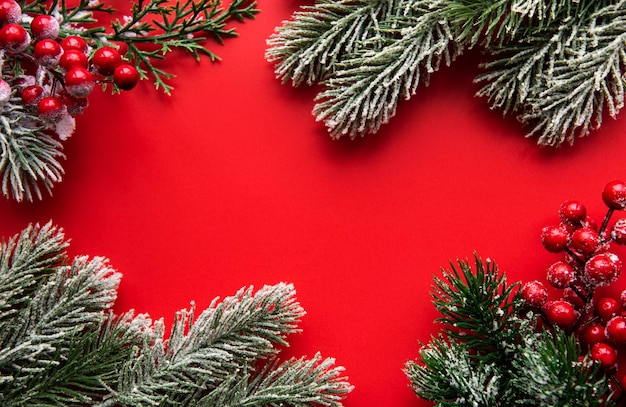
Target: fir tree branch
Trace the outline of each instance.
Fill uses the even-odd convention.
[[[340,1],[322,0],[311,6],[303,6],[300,11],[296,12],[291,20],[285,21],[267,41],[266,59],[275,64],[275,75],[284,83],[291,80],[294,87],[305,83],[310,85],[326,78],[335,71],[344,54],[354,53],[360,46],[359,41],[376,34],[376,27],[379,21],[384,19],[394,8],[397,2],[393,0],[371,2],[346,0]]]
[[[354,138],[358,135],[375,132],[395,115],[397,104],[401,98],[408,99],[415,94],[420,81],[428,82],[430,74],[438,70],[442,61],[448,64],[463,51],[453,40],[452,32],[442,13],[441,2],[417,1],[398,7],[408,13],[401,18],[392,18],[380,23],[382,36],[377,36],[362,42],[363,48],[352,54],[347,55],[337,66],[336,72],[322,83],[327,87],[317,97],[313,113],[318,121],[324,121],[333,138],[338,138],[344,135]]]
[[[624,86],[625,80],[623,70],[626,65],[626,1],[597,10],[592,16],[588,26],[580,35],[579,41],[584,45],[573,49],[562,58],[554,61],[554,73],[546,78],[546,89],[536,90],[528,100],[528,107],[520,114],[520,121],[531,126],[530,135],[538,135],[538,143],[548,145],[558,145],[566,141],[573,143],[576,134],[583,136],[588,134],[590,130],[600,126],[605,112],[614,119],[624,105]]]
[[[475,270],[473,270],[468,261],[458,261],[459,271],[452,263],[449,271],[443,269],[443,279],[435,277],[432,291],[433,303],[442,316],[435,321],[443,324],[442,330],[446,336],[462,342],[474,351],[474,355],[482,360],[496,361],[506,358],[516,344],[518,334],[523,322],[518,316],[523,303],[517,294],[518,284],[507,285],[505,274],[499,271],[496,264],[490,260],[484,262],[475,255]]]
[[[116,297],[116,292],[121,275],[110,269],[103,258],[96,258],[90,261],[84,256],[75,259],[71,266],[60,266],[46,279],[40,280],[38,288],[28,306],[3,327],[3,341],[0,347],[0,370],[3,379],[18,382],[27,380],[30,375],[42,372],[50,366],[58,365],[57,354],[66,352],[74,336],[98,326],[104,318],[104,311],[111,307]]]
[[[610,393],[607,381],[604,376],[598,376],[600,364],[593,364],[591,360],[579,361],[581,350],[574,336],[557,329],[554,333],[544,329],[541,333],[526,336],[522,342],[517,358],[513,363],[514,373],[511,380],[511,385],[515,390],[516,394],[515,403],[524,406],[565,406],[569,405],[600,406],[609,407],[614,405],[612,400],[604,400],[602,396]]]
[[[50,222],[41,227],[38,225],[30,226],[19,234],[0,244],[0,327],[10,325],[18,313],[22,312],[30,303],[31,296],[35,291],[42,280],[54,273],[58,266],[66,261],[64,251],[67,246],[62,230],[54,226]],[[4,343],[7,329],[0,329],[0,343]]]
[[[54,184],[62,180],[63,170],[59,160],[65,157],[62,152],[62,144],[44,131],[43,125],[38,118],[24,111],[23,106],[16,96],[1,109],[0,118],[0,176],[2,180],[2,192],[4,196],[13,198],[18,201],[26,200],[31,201],[36,197],[41,200],[42,196],[41,187],[50,193]]]
[[[135,316],[130,312],[119,317],[109,314],[101,323],[97,329],[88,331],[84,334],[76,334],[72,336],[62,364],[51,365],[44,371],[37,374],[30,374],[25,382],[18,385],[14,382],[4,390],[1,399],[6,407],[29,405],[48,406],[76,406],[93,405],[110,396],[110,391],[117,383],[119,375],[119,367],[131,357],[133,346],[141,345],[145,336],[145,332],[149,330],[150,321],[143,316]]]
[[[441,337],[437,339],[433,338],[431,342],[420,350],[420,363],[413,361],[408,362],[405,367],[405,371],[412,385],[414,392],[423,399],[436,402],[436,406],[447,406],[451,407],[464,406],[492,407],[505,406],[499,402],[501,395],[501,373],[495,364],[489,363],[476,363],[471,356],[468,348],[452,340],[447,340]]]
[[[332,358],[322,359],[319,353],[310,359],[291,359],[281,363],[277,362],[278,345],[287,346],[286,335],[299,331],[297,324],[305,312],[296,300],[294,286],[284,283],[265,287],[255,293],[249,287],[222,301],[215,300],[195,321],[193,308],[178,313],[169,338],[165,340],[163,320],[153,323],[144,315],[135,316],[131,311],[117,318],[111,311],[121,276],[110,268],[104,258],[77,257],[68,266],[62,230],[48,224],[43,227],[32,226],[0,245],[0,393],[0,405],[10,407],[30,405],[47,406],[182,406],[217,405],[264,406],[277,405],[341,407],[341,401],[352,388]]]
[[[340,377],[344,368],[334,367],[334,358],[323,359],[319,353],[311,359],[302,358],[298,359],[293,358],[279,364],[275,359],[266,363],[262,370],[243,377],[238,380],[226,380],[214,391],[200,401],[206,405],[269,406],[288,405],[296,407],[318,406],[341,407],[341,401],[352,388],[344,377]]]
[[[298,331],[296,325],[304,312],[295,299],[295,292],[291,285],[265,286],[254,295],[251,288],[239,291],[235,296],[226,298],[219,305],[216,299],[199,317],[197,321],[193,322],[193,310],[179,313],[168,345],[164,345],[162,325],[157,329],[153,345],[146,347],[123,369],[118,398],[121,403],[132,406],[169,404],[167,405],[188,405],[191,401],[204,397],[219,397],[212,392],[219,392],[221,383],[232,377],[247,377],[257,361],[276,354],[275,344],[285,345],[284,335]]]

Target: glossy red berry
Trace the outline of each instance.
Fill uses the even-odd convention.
[[[571,327],[575,323],[578,316],[572,304],[561,300],[553,301],[545,303],[542,309],[546,318],[551,324],[556,325],[564,329]]]
[[[115,84],[119,89],[128,91],[134,88],[137,84],[140,78],[140,76],[136,68],[129,64],[123,64],[116,67],[113,74],[113,80]]]
[[[588,346],[592,346],[597,343],[606,343],[608,340],[606,333],[605,327],[601,324],[597,323],[592,323],[583,329],[580,335],[580,338],[583,343]]]
[[[10,53],[19,53],[26,50],[30,43],[30,37],[28,33],[21,25],[14,23],[10,23],[0,28],[0,47]]]
[[[564,262],[560,261],[553,264],[548,268],[547,273],[547,279],[550,284],[556,288],[562,289],[570,285],[574,281],[575,277],[574,271],[571,266]]]
[[[566,247],[569,239],[569,234],[567,230],[564,225],[556,225],[552,226],[548,226],[542,229],[541,237],[542,243],[545,249],[551,252],[555,253],[563,251]]]
[[[66,71],[68,71],[75,67],[88,68],[88,59],[86,55],[82,52],[78,50],[74,49],[69,49],[62,54],[60,58],[59,65]]]
[[[74,67],[68,71],[65,77],[65,90],[71,95],[75,97],[83,98],[89,95],[93,91],[95,84],[94,77],[87,69],[80,67]]]
[[[42,39],[46,38],[51,39],[55,39],[58,37],[60,30],[60,26],[58,21],[53,17],[49,15],[45,14],[41,14],[34,17],[30,24],[31,29],[31,33],[35,39]]]
[[[52,39],[43,39],[35,44],[33,51],[33,56],[38,63],[46,67],[52,68],[56,67],[59,63],[60,58],[62,53],[61,47],[59,43]]]
[[[620,210],[626,208],[626,184],[622,181],[616,180],[608,183],[604,188],[602,194],[602,198],[604,202],[609,208],[614,209]]]
[[[603,367],[608,368],[613,367],[617,360],[617,353],[615,349],[610,345],[605,343],[597,343],[593,345],[590,351],[590,355],[593,360],[599,362]]]
[[[76,36],[69,36],[61,39],[61,45],[64,51],[73,50],[77,50],[83,53],[83,54],[87,52],[88,48],[88,44],[82,37]]]
[[[611,230],[610,236],[614,242],[620,245],[626,245],[626,218],[623,218],[616,221]]]
[[[524,284],[521,290],[521,296],[528,306],[532,308],[540,308],[546,301],[548,297],[547,291],[544,285],[540,281],[534,280],[536,281],[531,281]]]
[[[622,268],[622,264],[618,256],[612,253],[600,253],[592,257],[586,262],[584,271],[586,281],[595,286],[611,284],[619,277]]]
[[[617,346],[626,345],[626,319],[622,316],[616,316],[607,322],[606,329],[606,335],[610,341],[612,343]]]
[[[567,224],[573,226],[581,226],[586,218],[586,208],[583,204],[578,201],[572,200],[567,201],[563,202],[559,209],[559,215],[562,221]]]
[[[595,312],[605,323],[615,316],[620,312],[621,307],[618,301],[613,298],[609,297],[604,297],[597,300],[594,308]]]
[[[39,117],[44,120],[53,122],[58,120],[64,115],[66,111],[65,106],[59,98],[53,96],[49,96],[43,98],[38,104],[38,109]]]
[[[31,85],[26,87],[22,90],[21,95],[22,100],[26,106],[37,106],[39,102],[40,102],[44,95],[44,90],[42,86],[36,85]]]
[[[600,239],[597,232],[592,229],[587,227],[583,227],[574,231],[571,236],[570,244],[573,250],[584,255],[588,255],[592,253],[597,250],[600,244]]]
[[[114,73],[115,68],[119,66],[122,62],[122,58],[118,51],[114,48],[110,47],[102,47],[95,51],[93,55],[92,60],[93,65],[98,72],[103,75],[110,75]]]
[[[0,0],[0,25],[11,23],[17,23],[21,21],[22,12],[20,5],[16,1],[12,0]]]

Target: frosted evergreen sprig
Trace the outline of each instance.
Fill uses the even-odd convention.
[[[43,226],[31,226],[0,245],[0,404],[8,407],[28,405],[67,406],[93,405],[102,406],[132,406],[217,405],[266,406],[278,405],[339,407],[352,387],[332,358],[322,358],[319,353],[312,357],[279,361],[277,346],[288,346],[287,335],[300,331],[297,325],[305,312],[296,299],[293,285],[282,283],[255,291],[250,287],[222,300],[215,299],[196,319],[194,307],[177,313],[170,335],[166,338],[163,320],[151,321],[147,315],[135,315],[132,311],[118,316],[111,312],[121,275],[110,267],[104,258],[78,257],[70,261],[65,252],[67,244],[62,230],[49,223]]]
[[[438,69],[441,62],[450,63],[465,50],[480,47],[487,56],[477,80],[483,86],[476,95],[487,97],[491,108],[514,114],[540,145],[559,146],[600,127],[604,115],[616,118],[624,103],[624,11],[626,4],[623,0],[570,0],[559,2],[539,0],[391,0],[350,2],[323,0],[295,12],[290,20],[283,22],[268,40],[267,60],[275,64],[275,75],[284,82],[291,80],[294,85],[320,83],[324,86],[317,96],[313,114],[324,122],[333,138],[345,136],[353,138],[377,131],[394,116],[399,100],[413,98],[421,83],[428,84],[428,77]]]
[[[519,292],[519,282],[508,286],[504,273],[500,272],[493,261],[484,261],[476,256],[473,267],[468,261],[459,261],[448,270],[444,270],[443,278],[436,278],[432,294],[435,306],[442,315],[438,320],[443,329],[426,344],[421,344],[418,360],[406,362],[405,372],[415,393],[422,398],[434,402],[436,407],[468,405],[484,407],[491,406],[552,406],[559,405],[614,406],[612,399],[604,399],[610,392],[606,376],[599,374],[600,365],[587,357],[579,360],[581,349],[575,337],[558,329],[537,328],[537,316],[524,308]]]

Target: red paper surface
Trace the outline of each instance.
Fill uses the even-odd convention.
[[[313,355],[317,351],[336,358],[356,387],[344,404],[349,407],[387,406],[402,407],[429,405],[415,397],[402,370],[404,363],[418,355],[418,341],[426,342],[437,329],[432,320],[437,316],[428,296],[433,275],[455,258],[471,258],[473,252],[496,261],[512,280],[544,278],[545,268],[560,257],[543,251],[538,234],[543,226],[558,222],[557,208],[564,199],[580,199],[599,223],[605,212],[599,193],[608,180],[625,178],[626,118],[616,121],[607,119],[601,130],[571,146],[554,149],[537,147],[515,120],[490,111],[485,101],[475,98],[478,53],[465,54],[453,66],[434,75],[429,88],[421,87],[413,100],[401,103],[396,117],[377,134],[362,139],[333,141],[311,114],[316,88],[283,86],[274,77],[272,66],[264,60],[265,42],[276,26],[289,17],[300,3],[261,1],[258,19],[237,26],[241,36],[211,48],[224,59],[217,64],[176,54],[165,67],[176,74],[171,98],[158,93],[145,81],[136,90],[117,96],[94,94],[89,110],[78,120],[78,130],[66,145],[65,179],[41,202],[19,204],[0,199],[0,235],[9,237],[31,222],[55,221],[72,240],[70,254],[105,255],[123,276],[117,307],[120,312],[130,308],[172,321],[175,310],[187,307],[193,299],[202,310],[214,297],[232,295],[242,286],[292,282],[307,313],[302,322],[303,333],[290,336],[289,356]],[[622,280],[612,290],[617,291],[625,286]]]

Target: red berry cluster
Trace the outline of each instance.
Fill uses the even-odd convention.
[[[545,249],[554,253],[564,253],[564,259],[549,266],[546,273],[546,279],[553,288],[561,290],[561,299],[549,301],[548,289],[539,281],[531,281],[524,284],[521,290],[521,295],[528,307],[539,310],[544,320],[551,324],[576,334],[584,348],[589,351],[590,358],[598,362],[611,374],[616,370],[617,349],[626,349],[626,289],[621,295],[619,300],[609,297],[595,298],[596,288],[611,284],[617,280],[622,270],[622,263],[618,255],[612,252],[612,244],[626,245],[626,218],[619,219],[609,226],[613,213],[626,209],[626,184],[622,181],[612,181],[605,186],[602,193],[602,198],[608,209],[601,226],[598,228],[587,215],[586,207],[578,201],[570,200],[563,202],[559,209],[560,224],[543,228],[541,235],[542,243]],[[626,380],[619,385],[624,388]]]
[[[81,36],[68,36],[61,39],[59,22],[52,15],[42,14],[34,16],[23,15],[19,4],[13,0],[0,0],[0,49],[5,55],[14,56],[31,63],[30,74],[15,80],[14,84],[19,86],[21,98],[26,107],[37,113],[43,121],[56,122],[65,115],[75,116],[82,113],[88,105],[87,99],[97,83],[114,83],[119,90],[132,90],[141,78],[135,66],[125,62],[116,48],[105,46],[92,51],[86,41]],[[7,81],[0,79],[0,103],[6,103],[11,95],[11,87]]]

